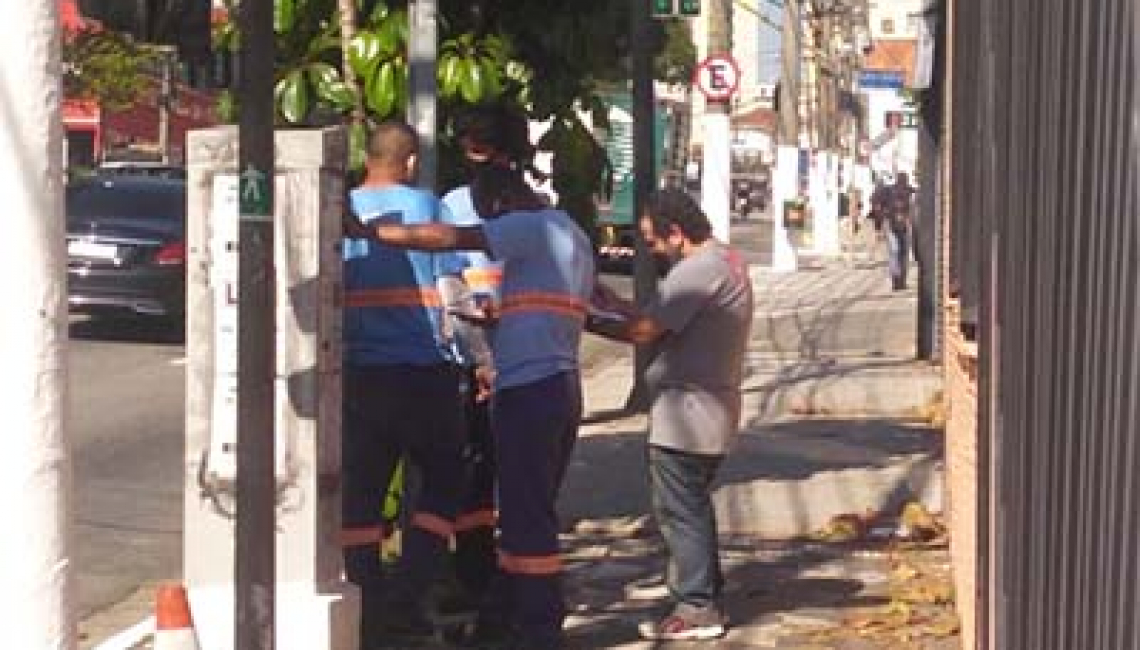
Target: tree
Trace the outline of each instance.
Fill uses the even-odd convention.
[[[135,102],[147,85],[147,71],[155,64],[156,58],[153,53],[141,47],[121,33],[107,30],[83,30],[70,35],[62,43],[63,85],[65,97],[94,100],[105,108],[113,110],[126,107]]]
[[[441,183],[455,183],[459,166],[449,135],[452,117],[465,106],[492,101],[515,103],[533,119],[551,123],[551,130],[540,145],[554,154],[553,180],[561,205],[587,227],[594,222],[593,197],[606,188],[606,155],[582,120],[585,113],[604,126],[607,114],[598,92],[628,79],[628,7],[623,0],[578,0],[570,5],[559,0],[440,0],[441,41],[438,68],[440,103]],[[333,123],[352,123],[354,164],[359,164],[365,124],[403,113],[407,102],[408,0],[276,0],[278,61],[276,101],[280,121],[285,124],[310,125]],[[696,57],[686,29],[657,27],[658,43],[665,51],[660,76],[673,82],[690,73]],[[234,49],[238,36],[232,23],[218,30],[216,44]]]

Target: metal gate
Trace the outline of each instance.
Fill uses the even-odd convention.
[[[981,584],[988,585],[981,622],[982,646],[997,650],[1140,650],[1140,229],[1137,196],[1140,179],[1140,104],[1136,95],[1140,9],[1133,0],[952,0],[951,150],[948,155],[952,201],[950,283],[962,302],[964,326],[975,325],[980,345],[979,463],[986,482],[979,491],[979,527],[983,549]]]

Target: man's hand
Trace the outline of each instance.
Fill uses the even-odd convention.
[[[480,366],[476,368],[474,375],[474,397],[477,402],[481,402],[485,401],[491,397],[494,377],[494,371],[486,366]]]
[[[342,217],[343,237],[351,239],[373,239],[375,236],[374,230],[363,223],[355,213],[350,210],[346,210]]]
[[[592,306],[598,310],[622,315],[628,318],[636,315],[638,311],[635,305],[621,296],[612,288],[596,280],[590,300]]]

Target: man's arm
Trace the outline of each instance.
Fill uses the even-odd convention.
[[[609,339],[636,345],[653,345],[669,332],[651,318],[641,314],[636,314],[624,319],[612,319],[592,316],[587,318],[586,327],[587,331]]]
[[[377,224],[371,227],[375,239],[390,246],[401,248],[432,251],[461,250],[475,250],[488,252],[488,246],[481,226],[452,226],[444,224],[399,225],[395,224]]]
[[[482,227],[478,225],[466,226],[453,226],[439,223],[408,225],[385,223],[381,220],[367,224],[363,223],[354,215],[346,215],[344,219],[344,236],[359,239],[372,239],[393,247],[430,251],[469,250],[490,252]]]

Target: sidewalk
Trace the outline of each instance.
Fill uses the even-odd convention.
[[[752,265],[757,301],[745,383],[745,422],[737,446],[724,467],[716,496],[732,630],[726,639],[702,647],[733,648],[957,648],[944,541],[911,545],[893,537],[903,505],[919,501],[930,511],[941,511],[942,489],[941,434],[916,417],[937,394],[941,377],[934,367],[913,361],[914,292],[891,292],[883,266],[836,262],[783,275]],[[665,595],[661,574],[664,560],[649,511],[644,454],[645,418],[620,414],[632,380],[628,352],[615,349],[611,362],[586,378],[587,415],[561,497],[570,600],[575,610],[567,626],[575,648],[685,648],[698,644],[642,642],[637,639],[636,624],[654,614]],[[857,530],[850,532],[837,523],[853,521]],[[860,528],[869,512],[875,523]],[[763,253],[745,250],[756,261]],[[734,244],[747,247],[736,234]]]
[[[584,376],[587,412],[560,502],[568,570],[567,593],[572,609],[568,630],[574,649],[722,648],[948,650],[958,647],[949,589],[948,558],[944,543],[914,544],[891,539],[903,504],[918,501],[938,513],[942,498],[942,436],[917,416],[941,388],[938,370],[913,360],[914,292],[891,292],[883,266],[836,262],[778,275],[760,265],[766,256],[756,222],[734,228],[734,242],[750,256],[757,300],[744,389],[745,422],[737,446],[724,467],[716,496],[732,628],[727,638],[705,645],[638,641],[636,624],[655,614],[666,593],[661,581],[664,558],[649,512],[644,455],[645,418],[620,413],[631,384],[632,359],[627,347],[607,343],[598,357],[604,360]],[[147,615],[153,599],[145,586],[132,598],[84,623],[84,648]],[[877,516],[872,527],[860,522],[867,512]]]

